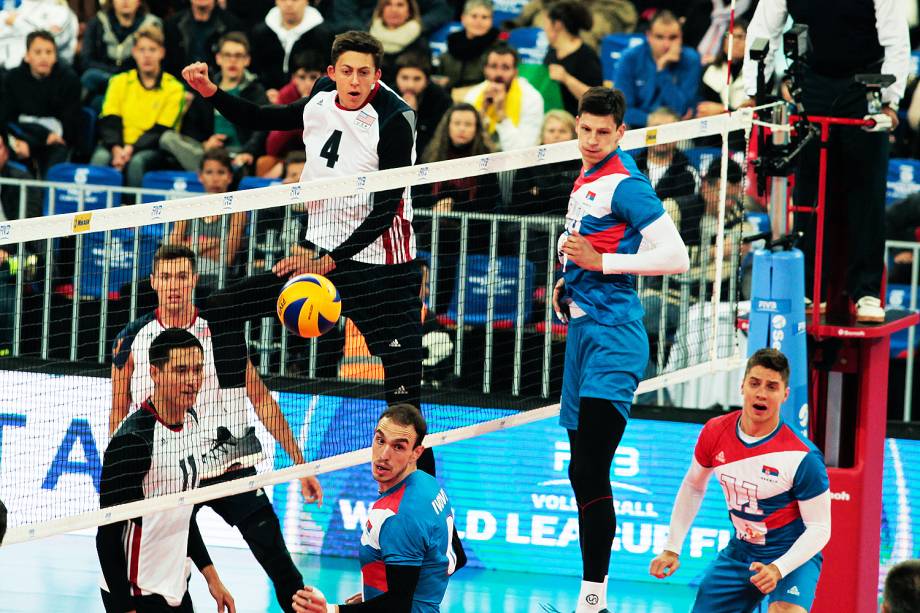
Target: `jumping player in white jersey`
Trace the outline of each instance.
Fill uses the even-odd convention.
[[[102,508],[184,491],[196,487],[199,482],[198,464],[201,453],[198,416],[194,408],[204,377],[204,350],[198,339],[186,330],[170,328],[157,335],[150,347],[149,371],[153,382],[152,392],[132,415],[122,423],[105,451],[100,484],[100,504]],[[191,613],[193,609],[188,590],[189,556],[205,578],[220,610],[235,611],[233,599],[221,582],[204,545],[190,506],[180,507],[102,526],[98,529],[96,543],[103,574],[102,598],[107,613],[179,611]]]
[[[203,485],[255,475],[254,464],[262,457],[260,444],[249,421],[249,401],[260,420],[296,464],[303,464],[304,457],[279,407],[249,359],[244,330],[246,319],[272,316],[283,279],[271,272],[249,277],[201,301],[200,308],[191,301],[197,279],[195,254],[188,247],[168,244],[157,249],[152,267],[151,284],[157,295],[157,309],[131,322],[116,338],[113,351],[111,428],[115,428],[135,405],[150,395],[154,385],[149,368],[151,343],[167,327],[185,328],[199,339],[204,349],[204,379],[196,408],[201,425],[199,431],[205,446],[199,464],[199,477]],[[215,499],[205,502],[228,524],[237,528],[257,560],[272,581],[278,601],[284,611],[290,611],[290,598],[303,584],[303,578],[286,547],[277,516],[265,492],[260,489]],[[302,494],[307,502],[322,502],[322,487],[313,476],[301,479]]]
[[[688,254],[679,233],[645,175],[641,174],[631,156],[618,149],[625,130],[626,101],[621,91],[593,86],[581,98],[576,126],[583,167],[570,197],[565,230],[559,240],[563,277],[554,288],[553,305],[560,318],[569,322],[559,423],[568,431],[571,455],[568,473],[577,502],[583,576],[576,612],[581,613],[606,611],[606,583],[616,523],[610,480],[612,461],[629,417],[632,399],[648,362],[648,339],[643,323],[643,310],[636,291],[636,275],[657,275],[684,272],[689,266]]]
[[[768,597],[770,613],[804,613],[811,608],[822,564],[822,550],[831,535],[831,503],[827,471],[820,450],[780,419],[780,407],[788,396],[789,363],[783,353],[769,347],[755,352],[748,360],[742,387],[743,409],[709,420],[701,431],[689,469],[678,492],[671,516],[669,537],[664,549],[650,564],[650,574],[661,579],[670,576],[679,568],[682,544],[699,509],[711,475],[715,475],[724,492],[735,535],[708,568],[697,594],[693,612],[749,613]]]
[[[412,226],[412,206],[407,187],[327,200],[320,194],[301,194],[308,206],[308,218],[301,246],[309,255],[285,258],[274,267],[276,272],[316,273],[328,276],[342,295],[343,315],[350,318],[368,341],[369,350],[383,362],[387,404],[406,402],[420,407],[422,370],[420,272],[415,260],[415,238]],[[251,129],[272,130],[303,129],[306,161],[300,180],[345,176],[413,165],[416,112],[380,80],[383,46],[367,32],[350,31],[335,37],[326,76],[317,81],[309,96],[287,106],[258,106],[220,90],[209,78],[206,63],[195,63],[183,69],[183,77],[194,90],[210,101],[221,114],[234,123]],[[434,459],[428,449],[419,462],[419,469],[434,474]]]

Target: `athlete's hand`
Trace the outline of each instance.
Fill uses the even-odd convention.
[[[564,291],[565,279],[561,277],[554,286],[552,298],[552,305],[558,319],[564,323],[568,323],[569,319],[569,311],[568,304],[563,303],[564,297]]]
[[[307,503],[316,503],[321,508],[323,501],[323,489],[318,479],[314,476],[309,476],[300,479],[302,496]]]
[[[182,77],[189,85],[193,89],[203,97],[208,98],[214,95],[218,88],[209,78],[208,67],[206,63],[202,62],[196,62],[185,67],[182,71]]]
[[[666,578],[674,574],[680,568],[679,554],[668,550],[664,550],[657,556],[653,560],[650,565],[649,574],[660,579]]]
[[[279,261],[272,269],[277,276],[282,277],[289,275],[298,275],[310,273],[314,274],[325,275],[336,267],[334,260],[327,254],[315,259],[304,255],[293,255]]]
[[[748,569],[755,572],[750,580],[763,594],[767,594],[771,592],[776,588],[777,584],[782,578],[780,571],[774,564],[765,565],[759,562],[753,562]]]
[[[220,580],[208,582],[208,588],[217,605],[217,609],[218,613],[224,613],[225,610],[230,613],[236,613],[235,602],[230,593]]]
[[[580,235],[576,230],[572,230],[566,240],[562,247],[562,252],[567,256],[568,260],[584,270],[599,271],[603,270],[602,256],[594,248],[588,240]]]
[[[293,609],[296,613],[327,613],[327,603],[324,595],[320,592],[306,585],[303,589],[297,591],[293,597],[292,605]],[[333,605],[332,609],[337,612],[339,610],[337,605]]]

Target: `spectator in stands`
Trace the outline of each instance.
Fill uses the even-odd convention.
[[[166,44],[165,70],[177,77],[181,76],[181,71],[186,65],[200,61],[207,63],[215,70],[215,48],[218,42],[226,33],[243,30],[245,26],[233,15],[219,6],[217,0],[191,0],[188,8],[178,12],[166,21],[164,32]]]
[[[268,99],[274,104],[287,105],[311,94],[315,82],[324,75],[327,64],[323,58],[323,54],[315,50],[309,49],[296,54],[290,66],[292,73],[291,81],[277,92],[274,100]],[[256,160],[256,174],[261,177],[270,178],[280,178],[284,176],[284,166],[283,161],[290,152],[303,150],[303,128],[292,130],[276,130],[270,131],[265,142],[265,154]]]
[[[493,26],[493,5],[491,0],[466,0],[460,20],[463,26],[462,30],[451,33],[447,38],[447,51],[439,57],[440,64],[439,73],[445,77],[444,87],[450,92],[454,101],[461,101],[471,87],[481,82],[484,77],[484,69],[489,52],[499,38],[500,31]]]
[[[442,88],[430,81],[431,66],[427,56],[416,53],[405,53],[396,61],[396,89],[409,106],[416,111],[416,152],[425,152],[439,122],[451,105],[450,97]]]
[[[608,34],[634,31],[638,20],[638,14],[631,0],[586,0],[581,3],[592,15],[592,24],[587,30],[580,33],[582,40],[595,50],[599,49],[601,39]],[[530,26],[545,28],[548,22],[548,10],[553,2],[541,0],[532,0],[526,4],[518,17],[507,24],[510,28]]]
[[[289,81],[291,71],[290,67],[291,59],[302,51],[309,49],[319,50],[324,54],[323,59],[328,64],[328,53],[333,41],[333,34],[323,17],[317,9],[309,5],[307,0],[276,0],[276,6],[269,11],[264,21],[253,28],[251,38],[253,53],[253,70],[268,89],[277,89],[282,87]],[[361,28],[367,28],[368,20]]]
[[[159,145],[162,150],[171,153],[185,170],[194,170],[199,168],[205,152],[216,149],[227,150],[233,155],[233,165],[237,167],[249,167],[258,155],[263,153],[267,133],[239,127],[228,121],[197,93],[183,119],[181,131],[168,130],[163,132],[160,138]],[[229,32],[219,40],[216,61],[220,69],[214,79],[224,91],[259,105],[269,103],[264,88],[254,75],[247,70],[250,63],[250,48],[248,39],[240,32]]]
[[[15,283],[17,273],[25,274],[27,280],[35,279],[39,253],[43,251],[42,241],[25,243],[22,257],[16,258],[16,244],[0,246],[0,353],[9,348],[13,335],[13,318],[16,290]],[[26,190],[24,217],[38,217],[42,215],[42,190],[14,185],[0,185],[0,221],[4,222],[21,218],[20,211],[20,190]],[[22,167],[10,162],[10,153],[0,129],[0,178],[6,179],[25,180],[34,178]],[[28,290],[28,284],[24,289]]]
[[[648,113],[660,107],[670,108],[685,119],[692,116],[701,74],[700,58],[695,50],[682,45],[682,26],[672,12],[664,10],[655,15],[646,34],[646,42],[626,51],[618,63],[614,80],[615,85],[622,90],[626,97],[628,105],[625,121],[632,128],[646,127]]]
[[[916,192],[886,208],[886,240],[892,240],[914,242],[920,242],[920,192]],[[888,278],[890,283],[909,283],[913,258],[913,252],[909,250],[895,252],[893,259],[893,264],[889,270]]]
[[[67,161],[78,138],[80,105],[79,79],[70,66],[58,61],[55,39],[49,31],[39,30],[29,34],[27,38],[27,50],[22,64],[7,74],[0,89],[0,125],[5,126],[15,139],[14,151],[19,160],[37,169],[39,176],[44,177],[52,165]]]
[[[563,0],[550,5],[547,22],[543,27],[550,47],[543,63],[549,67],[549,76],[560,84],[564,109],[574,116],[578,113],[578,104],[581,97],[589,87],[602,85],[603,80],[600,61],[597,52],[584,43],[580,37],[580,31],[590,30],[593,22],[591,14],[585,6],[576,0]]]
[[[80,24],[86,23],[95,17],[100,8],[98,0],[69,0],[68,3],[71,9],[77,17]]]
[[[113,75],[135,67],[132,55],[134,40],[134,34],[139,28],[152,25],[158,27],[163,27],[160,19],[146,10],[140,0],[113,0],[106,9],[97,13],[87,24],[82,43],[81,54],[81,66],[83,70],[81,81],[84,92],[84,100],[98,113],[101,109],[103,97],[109,80]]]
[[[543,116],[544,105],[542,96],[526,79],[518,75],[518,55],[516,50],[505,44],[499,44],[488,53],[485,69],[485,81],[470,89],[464,99],[480,112],[488,134],[504,152],[536,145]]]
[[[731,40],[726,36],[723,48],[712,64],[707,67],[703,73],[699,93],[700,101],[697,105],[696,115],[700,117],[719,114],[731,110],[735,110],[751,102],[745,91],[744,81],[741,77],[746,39],[747,25],[746,20],[738,19],[734,24]],[[730,69],[731,83],[727,83],[727,75]]]
[[[697,191],[698,175],[685,154],[678,149],[676,141],[670,143],[654,145],[640,150],[633,158],[641,172],[649,178],[659,198],[663,201],[668,212],[676,219],[672,206],[676,205],[680,211],[692,206],[697,200]],[[662,107],[648,114],[648,128],[675,122],[680,120],[672,110]]]
[[[93,165],[109,165],[125,173],[127,185],[137,187],[141,185],[144,173],[157,163],[160,152],[158,148],[159,139],[166,130],[175,129],[179,121],[184,98],[184,89],[181,83],[162,69],[162,63],[165,53],[163,32],[156,27],[148,26],[137,30],[132,54],[138,68],[116,75],[110,80],[103,105],[102,115],[97,125],[100,143],[90,160]]]
[[[908,613],[920,611],[920,560],[913,559],[900,562],[890,569],[885,580],[881,613]]]
[[[578,158],[569,161],[523,168],[515,171],[510,202],[506,209],[507,213],[525,216],[548,215],[562,216],[566,214],[573,184],[581,172],[582,161]],[[574,117],[565,110],[557,109],[547,112],[543,121],[540,144],[547,145],[573,140],[577,137]],[[547,248],[547,231],[531,225],[528,234],[528,259],[537,265],[539,271],[545,271],[548,258],[555,257],[553,252]],[[508,225],[504,243],[508,245],[519,245],[519,228]]]
[[[473,212],[484,213],[495,212],[500,202],[500,190],[497,176],[493,174],[465,177],[419,186],[413,190],[413,202],[415,206],[443,213],[458,212]],[[494,150],[479,114],[473,106],[467,103],[457,103],[444,115],[421,159],[422,163],[445,161],[490,153]],[[439,288],[431,306],[437,313],[445,310],[453,291],[458,257],[460,252],[460,220],[454,217],[441,219],[439,230]],[[473,221],[469,225],[468,253],[488,253],[490,239],[489,221]],[[420,250],[431,251],[430,225],[424,221],[417,225]]]
[[[379,0],[373,15],[369,32],[383,44],[384,52],[381,68],[382,74],[381,78],[390,88],[395,87],[396,59],[403,53],[410,52],[430,55],[429,49],[425,38],[421,36],[421,18],[417,0]]]
[[[378,0],[335,0],[330,10],[330,26],[335,34],[353,30],[366,30],[371,22]],[[422,19],[422,32],[426,37],[451,20],[452,10],[446,0],[419,0],[419,6]]]
[[[746,27],[757,1],[749,0],[711,0],[711,13],[708,28],[703,35],[696,48],[701,57],[703,65],[709,65],[717,61],[718,56],[725,51],[724,40],[729,30],[729,26],[734,19],[735,28],[739,22],[743,22]],[[743,61],[743,52],[741,56]]]
[[[226,0],[224,9],[233,14],[243,23],[248,25],[248,30],[251,30],[253,25],[258,24],[263,22],[267,14],[275,5],[275,0]],[[320,2],[320,10],[323,11],[323,7],[332,3],[328,0]]]
[[[61,0],[21,0],[17,8],[0,10],[0,68],[15,69],[22,61],[26,51],[26,38],[29,33],[38,30],[46,30],[53,34],[57,45],[59,58],[72,64],[77,47],[79,24],[76,16],[66,3]]]
[[[222,232],[223,221],[221,215],[206,216],[197,220],[197,229],[191,220],[175,222],[169,242],[190,247],[198,254],[199,288],[204,287],[213,290],[218,288],[220,275],[224,274],[224,279],[229,279],[234,265],[241,254],[247,217],[247,212],[230,213],[226,236]],[[208,194],[219,194],[229,191],[233,181],[233,169],[229,152],[225,149],[217,148],[205,152],[201,159],[198,177]],[[197,236],[192,236],[192,231],[197,231]]]

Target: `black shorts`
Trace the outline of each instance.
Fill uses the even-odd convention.
[[[257,511],[265,507],[272,508],[271,502],[262,487],[253,491],[249,491],[207,501],[197,506],[207,506],[214,510],[226,523],[232,526],[236,526]],[[200,482],[201,487],[212,484],[225,482],[256,475],[258,471],[253,467],[232,471],[220,476]]]
[[[194,613],[194,609],[190,595],[187,590],[180,605],[176,607],[170,606],[164,597],[157,594],[135,597],[136,613]],[[101,594],[104,607],[107,613],[122,613],[114,607],[110,593],[104,590],[100,589]]]

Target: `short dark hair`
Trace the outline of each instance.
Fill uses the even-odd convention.
[[[622,91],[601,86],[596,86],[588,89],[583,95],[579,103],[578,115],[587,114],[602,116],[612,116],[616,126],[620,126],[624,120],[626,109],[626,99]]]
[[[168,328],[162,332],[154,339],[149,348],[148,352],[150,364],[160,370],[169,362],[170,356],[170,352],[176,349],[191,348],[196,348],[203,353],[203,348],[201,342],[192,333],[185,329],[179,328]]]
[[[237,31],[232,31],[221,36],[216,47],[218,52],[221,51],[225,43],[235,43],[241,45],[245,48],[247,54],[251,53],[251,46],[248,37],[243,32]]]
[[[890,569],[885,579],[883,597],[883,602],[887,607],[888,613],[912,613],[920,610],[920,560],[914,559],[900,562]]]
[[[516,49],[505,42],[498,42],[489,49],[486,58],[489,54],[506,55],[512,55],[513,57],[515,67],[517,67],[519,63],[519,54]]]
[[[415,51],[407,51],[398,56],[395,63],[396,69],[395,73],[398,74],[399,70],[405,68],[412,68],[420,70],[424,73],[426,77],[430,76],[432,67],[430,59],[427,56]]]
[[[743,171],[739,163],[729,157],[727,163],[727,179],[729,183],[734,184],[740,183],[743,178]],[[721,174],[722,157],[720,156],[712,160],[706,171],[703,180],[709,182],[718,182]]]
[[[152,269],[154,272],[157,268],[157,265],[161,262],[182,259],[187,259],[190,261],[193,273],[196,269],[197,261],[196,254],[188,246],[168,243],[160,246],[154,254]]]
[[[215,161],[219,163],[229,170],[232,175],[233,171],[232,159],[229,150],[223,147],[218,147],[205,151],[202,155],[199,165],[199,170],[203,170],[206,162],[209,161]]]
[[[546,17],[551,21],[555,21],[560,22],[569,34],[573,36],[578,36],[580,32],[590,30],[593,26],[593,17],[591,13],[582,3],[571,0],[562,0],[551,4]]]
[[[649,23],[649,31],[655,24],[660,22],[664,24],[677,23],[682,28],[681,22],[673,12],[667,9],[663,9],[656,12]]]
[[[790,369],[788,359],[781,351],[771,348],[761,348],[751,355],[746,364],[744,375],[745,379],[749,372],[755,367],[759,366],[775,372],[779,373],[785,385],[788,385],[790,374]]]
[[[320,73],[324,73],[327,65],[325,59],[321,53],[317,50],[308,48],[295,54],[292,58],[289,68],[291,75],[302,69],[308,72],[315,71]]]
[[[57,44],[52,33],[46,30],[41,29],[30,32],[27,36],[26,41],[26,50],[30,49],[34,41],[38,39],[44,40],[50,42],[54,47],[57,52]]]
[[[378,40],[367,32],[353,30],[345,32],[336,36],[332,44],[331,57],[331,63],[334,66],[341,55],[347,52],[355,52],[359,53],[370,54],[373,58],[375,68],[380,69],[383,57],[383,46]]]
[[[418,447],[422,442],[427,433],[427,424],[419,409],[414,405],[407,403],[398,403],[389,406],[380,416],[377,423],[386,418],[393,422],[402,426],[411,426],[415,429],[417,436],[413,448]]]

